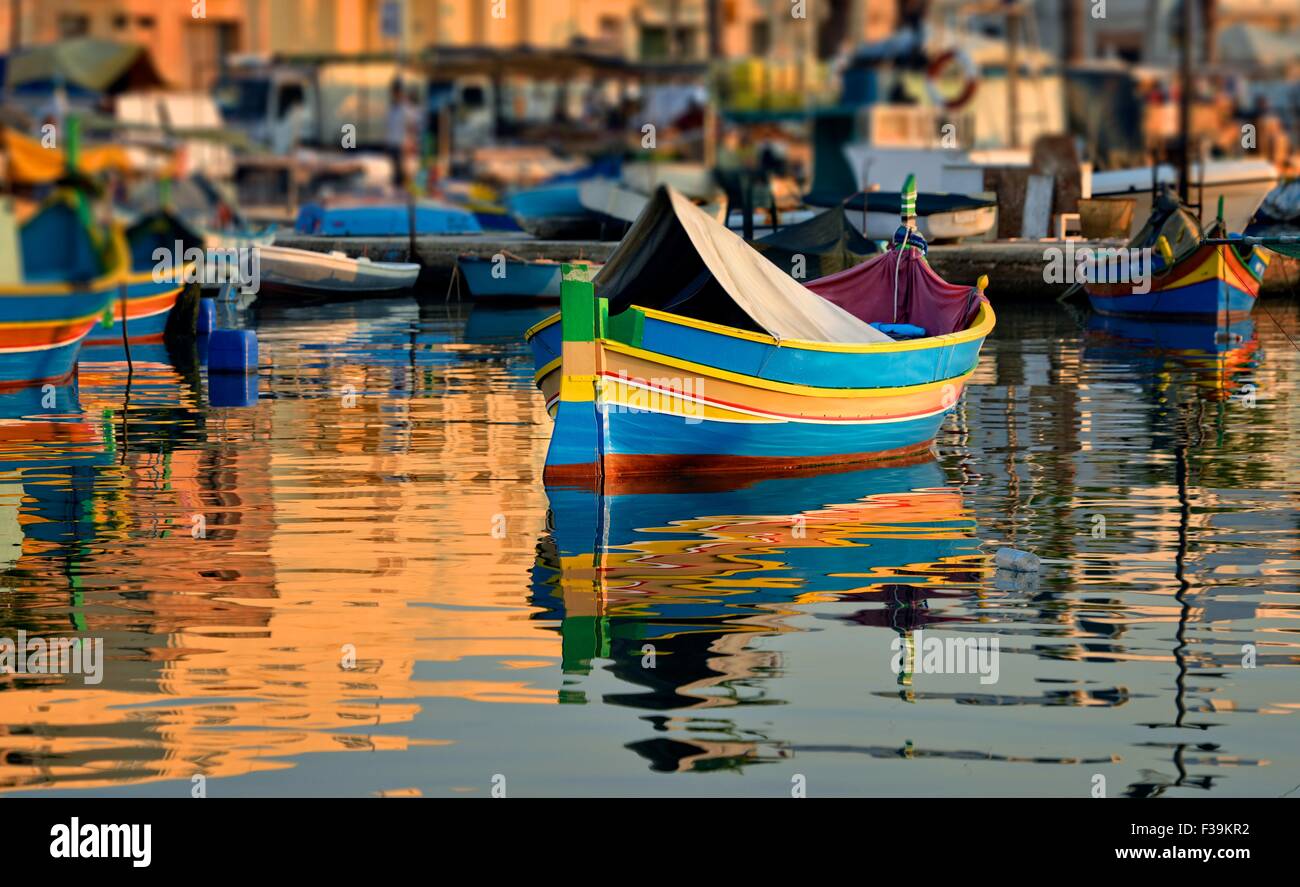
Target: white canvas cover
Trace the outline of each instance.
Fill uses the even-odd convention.
[[[625,290],[654,294],[665,301],[676,295],[673,283],[665,284],[666,291],[651,288],[654,279],[671,280],[683,270],[692,275],[701,264],[730,299],[759,327],[775,338],[849,344],[893,341],[889,337],[801,285],[751,247],[744,240],[711,217],[670,186],[660,187],[596,278],[599,295],[611,297],[611,310],[620,310],[618,295]],[[683,230],[697,256],[684,256],[671,244]],[[634,298],[635,303],[645,308],[673,307],[649,298]]]

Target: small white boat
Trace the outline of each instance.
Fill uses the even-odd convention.
[[[1201,202],[1200,221],[1206,226],[1215,219],[1220,195],[1224,198],[1224,220],[1229,231],[1243,231],[1265,197],[1279,182],[1279,174],[1272,164],[1263,160],[1209,160],[1202,173],[1201,162],[1194,162],[1190,171],[1192,200]],[[1151,214],[1152,168],[1148,166],[1093,173],[1091,178],[1093,199],[1132,198],[1136,200],[1130,236],[1135,236]],[[1171,164],[1161,164],[1158,168],[1158,183],[1176,185],[1178,172]]]
[[[264,246],[259,249],[261,281],[263,285],[282,290],[318,293],[386,292],[408,289],[414,285],[419,275],[420,267],[418,263],[375,262],[365,257],[352,258],[341,252],[325,253],[285,247]]]

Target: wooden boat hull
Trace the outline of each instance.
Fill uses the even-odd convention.
[[[559,302],[562,265],[556,262],[533,262],[508,259],[504,263],[503,274],[494,275],[493,271],[498,265],[493,259],[465,256],[458,259],[458,265],[473,298],[477,301],[529,300]]]
[[[0,386],[12,387],[35,382],[60,382],[72,373],[82,341],[90,334],[120,290],[118,279],[113,276],[80,288],[57,292],[31,292],[35,288],[0,291]]]
[[[525,190],[509,195],[504,203],[522,229],[540,239],[566,240],[597,236],[601,222],[580,203],[578,182],[571,182]]]
[[[563,339],[559,359],[544,360],[537,376],[545,392],[549,375],[560,373],[558,391],[553,397],[555,423],[545,471],[546,482],[574,482],[596,477],[699,471],[760,471],[896,459],[927,449],[978,362],[980,347],[996,320],[986,301],[970,330],[913,341],[850,345],[792,342],[636,307],[613,318],[596,315],[592,334],[583,339],[587,321],[580,306],[557,324],[545,323],[529,332],[536,354],[545,359],[557,325]]]
[[[1213,160],[1207,165],[1203,175],[1200,162],[1193,163],[1191,173],[1193,189],[1202,208],[1200,222],[1207,226],[1212,223],[1221,197],[1224,203],[1224,222],[1229,230],[1240,231],[1246,227],[1265,197],[1278,183],[1278,173],[1267,161],[1247,160]],[[1092,177],[1092,198],[1100,200],[1111,199],[1133,199],[1135,204],[1129,236],[1135,236],[1151,213],[1153,170],[1148,167],[1095,172]],[[1161,164],[1156,174],[1159,183],[1172,185],[1177,183],[1177,172],[1171,165]]]
[[[931,243],[979,237],[988,233],[997,222],[997,207],[977,207],[970,209],[932,213],[928,215],[917,215],[917,227],[923,237]],[[866,218],[866,229],[863,235],[872,240],[890,240],[898,227],[898,213],[868,211]]]
[[[171,312],[184,288],[183,283],[166,281],[154,283],[151,271],[133,273],[128,281],[125,311],[128,338],[132,341],[162,341]],[[111,301],[111,322],[96,324],[87,335],[86,344],[116,343],[122,340],[121,325],[124,309],[119,291]]]
[[[20,244],[23,260],[21,282],[0,284],[0,388],[11,388],[36,383],[65,381],[73,372],[80,347],[125,285],[129,258],[125,237],[120,230],[113,230],[103,247],[107,257],[99,258],[100,246],[87,228],[71,194],[57,192],[22,227]]]
[[[1269,258],[1264,250],[1253,248],[1243,254],[1228,244],[1205,244],[1165,272],[1157,271],[1151,280],[1150,292],[1135,292],[1133,283],[1086,284],[1085,288],[1094,311],[1108,315],[1133,316],[1219,316],[1233,318],[1248,315],[1253,309]]]
[[[352,258],[339,253],[325,253],[282,247],[268,246],[259,249],[261,282],[264,286],[284,291],[307,293],[392,292],[408,289],[416,283],[421,268],[418,263],[391,263]]]

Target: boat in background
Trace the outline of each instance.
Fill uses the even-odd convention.
[[[1269,260],[1268,252],[1236,236],[1228,237],[1222,215],[1225,200],[1220,198],[1219,214],[1208,237],[1204,236],[1195,217],[1178,199],[1171,189],[1165,185],[1145,225],[1129,245],[1129,251],[1146,251],[1151,266],[1117,267],[1121,279],[1083,284],[1094,311],[1108,315],[1210,316],[1231,319],[1247,316],[1253,310]],[[1102,270],[1098,261],[1086,273],[1091,281],[1110,275],[1111,269]]]
[[[955,406],[996,318],[980,287],[948,285],[927,266],[921,243],[904,241],[893,250],[848,270],[802,287],[675,190],[662,186],[600,273],[598,293],[581,267],[563,280],[558,352],[553,322],[529,330],[539,382],[555,421],[545,472],[546,482],[590,486],[601,478],[694,471],[760,471],[903,458],[928,449],[945,415]]]
[[[521,228],[539,239],[552,240],[589,239],[600,235],[600,220],[584,207],[579,198],[579,187],[582,182],[594,178],[617,178],[621,168],[621,158],[602,158],[581,169],[556,176],[535,187],[514,191],[505,197],[504,204]]]
[[[123,233],[117,228],[101,233],[90,228],[83,217],[87,211],[78,195],[60,189],[19,227],[9,207],[0,208],[0,386],[23,385],[32,382],[61,382],[73,374],[80,345],[125,288],[129,257]]]
[[[600,220],[584,207],[579,196],[580,182],[566,182],[515,192],[505,198],[505,204],[521,228],[539,239],[552,240],[586,239],[595,237],[599,234]]]
[[[120,342],[124,333],[119,326],[126,318],[126,334],[131,341],[162,340],[172,311],[193,272],[193,266],[183,258],[190,249],[204,247],[204,237],[167,210],[158,210],[136,219],[125,231],[130,260],[125,302],[120,298],[114,300],[110,322],[96,325],[88,335],[86,343]],[[165,257],[159,259],[160,251],[165,251]],[[179,245],[180,255],[175,255]]]
[[[983,167],[1002,155],[998,152],[973,152],[934,148],[893,148],[854,144],[843,147],[842,154],[824,150],[817,154],[817,177],[804,202],[814,206],[846,205],[851,219],[868,239],[888,241],[897,227],[904,183],[913,171],[916,181],[927,188],[916,193],[917,228],[928,242],[949,241],[985,236],[997,226],[997,195],[983,190]]]
[[[814,280],[855,266],[882,251],[875,242],[864,237],[854,226],[842,205],[826,210],[805,221],[781,229],[752,243],[753,248],[796,280]]]
[[[364,236],[377,237],[410,236],[413,227],[416,235],[453,235],[482,233],[482,227],[472,212],[438,200],[423,198],[411,204],[397,200],[378,200],[329,205],[309,203],[300,208],[295,227],[297,233],[327,236]]]
[[[1223,206],[1220,216],[1229,231],[1244,231],[1267,194],[1278,185],[1279,177],[1276,167],[1264,160],[1227,159],[1192,162],[1190,179],[1202,205],[1199,221],[1202,225],[1210,225],[1216,217],[1208,215],[1222,202]],[[1091,177],[1092,199],[1134,199],[1135,207],[1130,235],[1135,237],[1142,223],[1153,212],[1152,189],[1175,185],[1178,171],[1171,164],[1161,164],[1154,175],[1151,166],[1096,172]]]
[[[396,292],[411,288],[417,282],[421,268],[418,263],[375,262],[366,257],[352,258],[341,252],[335,251],[327,253],[276,246],[263,246],[259,251],[262,292],[269,290],[306,294],[350,294]]]
[[[959,241],[965,238],[979,238],[989,233],[997,223],[998,203],[993,197],[921,191],[916,195],[917,229],[928,242]],[[850,221],[858,221],[863,235],[870,240],[888,240],[897,228],[902,198],[900,191],[867,191],[853,196],[844,203]]]
[[[537,301],[559,301],[563,264],[550,259],[530,260],[502,256],[501,260],[471,256],[460,256],[457,261],[457,267],[469,290],[471,297],[478,302]],[[596,264],[591,266],[593,275],[602,265]]]

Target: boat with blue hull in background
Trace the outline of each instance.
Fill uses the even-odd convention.
[[[563,283],[559,353],[535,350],[539,382],[555,421],[544,474],[548,482],[594,482],[615,476],[693,471],[757,471],[895,459],[927,450],[977,364],[982,344],[996,320],[980,286],[954,286],[931,271],[909,216],[904,218],[905,241],[877,258],[807,286],[798,284],[672,188],[661,188],[600,274],[598,292],[580,270]],[[554,330],[542,341],[539,328],[529,331],[535,349],[554,349]]]
[[[58,191],[16,230],[10,221],[0,233],[0,240],[17,240],[17,249],[0,248],[12,258],[0,272],[0,386],[23,385],[32,382],[60,382],[72,375],[80,346],[125,287],[129,259],[123,234],[117,229],[94,229],[85,220],[88,211],[73,192]],[[0,214],[13,218],[5,209]]]
[[[471,256],[460,256],[457,261],[458,269],[468,288],[471,296],[476,302],[503,303],[514,301],[543,301],[558,302],[560,297],[562,263],[551,260],[527,260],[504,256],[487,258]]]
[[[1170,188],[1155,197],[1155,209],[1143,229],[1137,234],[1115,268],[1103,268],[1099,259],[1088,269],[1085,288],[1093,310],[1107,316],[1218,317],[1232,320],[1248,316],[1254,308],[1271,255],[1263,248],[1226,231],[1221,200],[1218,217],[1205,234],[1192,212],[1180,203]]]
[[[169,211],[159,210],[136,219],[125,231],[130,258],[125,304],[121,298],[115,299],[109,320],[94,327],[87,338],[87,343],[120,342],[123,336],[121,325],[125,316],[127,337],[133,341],[161,341],[177,301],[194,272],[193,264],[185,260],[188,251],[203,249],[204,237]]]
[[[450,235],[482,233],[482,227],[474,214],[468,210],[437,200],[419,199],[412,205],[402,201],[362,201],[338,205],[306,204],[300,208],[295,227],[298,233],[331,236],[406,237],[413,232],[417,235]]]

